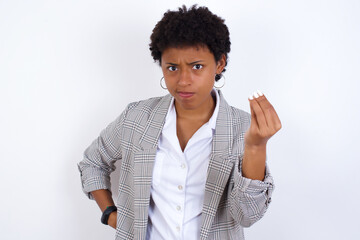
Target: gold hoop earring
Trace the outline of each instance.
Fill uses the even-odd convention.
[[[215,81],[214,86],[216,89],[221,89],[225,84],[225,80],[226,80],[224,75],[221,75],[221,78],[217,81]],[[220,86],[216,86],[215,83],[219,82],[222,78],[223,80],[223,84]]]
[[[165,90],[167,90],[167,88],[165,87],[163,87],[162,81],[164,78],[163,76],[160,80],[160,86]],[[165,85],[166,86],[166,82]]]

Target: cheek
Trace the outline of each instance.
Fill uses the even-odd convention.
[[[215,73],[213,73],[209,71],[210,72],[205,72],[207,73],[203,75],[202,78],[203,84],[208,85],[213,85],[215,80]]]
[[[163,80],[165,83],[168,89],[169,92],[170,90],[170,92],[176,87],[176,83],[171,77],[164,75],[165,79],[165,81]]]

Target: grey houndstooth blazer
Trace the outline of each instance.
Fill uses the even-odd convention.
[[[124,112],[102,132],[98,138],[87,148],[84,154],[84,158],[78,165],[81,175],[83,191],[92,199],[91,191],[102,189],[110,189],[110,173],[115,170],[114,162],[120,159],[120,169],[118,197],[116,203],[118,210],[116,239],[145,239],[148,220],[148,212],[153,168],[157,147],[171,99],[171,94],[163,97],[154,98],[129,104]],[[273,188],[273,181],[266,166],[265,181],[251,180],[241,176],[241,166],[244,144],[244,135],[250,125],[250,114],[230,106],[226,102],[219,90],[220,104],[207,175],[201,225],[200,239],[244,239],[243,228],[251,225],[263,216],[270,202]]]

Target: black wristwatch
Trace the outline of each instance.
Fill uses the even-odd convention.
[[[108,225],[108,221],[109,217],[112,212],[117,211],[117,207],[115,206],[108,206],[104,211],[101,218],[101,222],[106,225]]]

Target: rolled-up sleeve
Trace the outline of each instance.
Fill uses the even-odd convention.
[[[271,175],[267,164],[266,163],[265,177],[263,181],[255,180],[243,177],[241,173],[241,169],[238,164],[241,164],[242,156],[240,156],[240,160],[237,164],[235,169],[239,169],[234,174],[234,187],[231,193],[231,213],[234,219],[240,223],[244,227],[249,227],[261,218],[265,213],[271,200],[272,193],[274,189],[273,179]]]
[[[121,128],[129,107],[114,121],[107,126],[101,133],[99,137],[93,141],[91,145],[85,150],[83,160],[77,164],[81,177],[82,188],[85,194],[91,199],[93,198],[90,192],[101,189],[106,189],[111,190],[110,179],[110,175],[115,169],[115,161],[122,159],[121,144]]]

